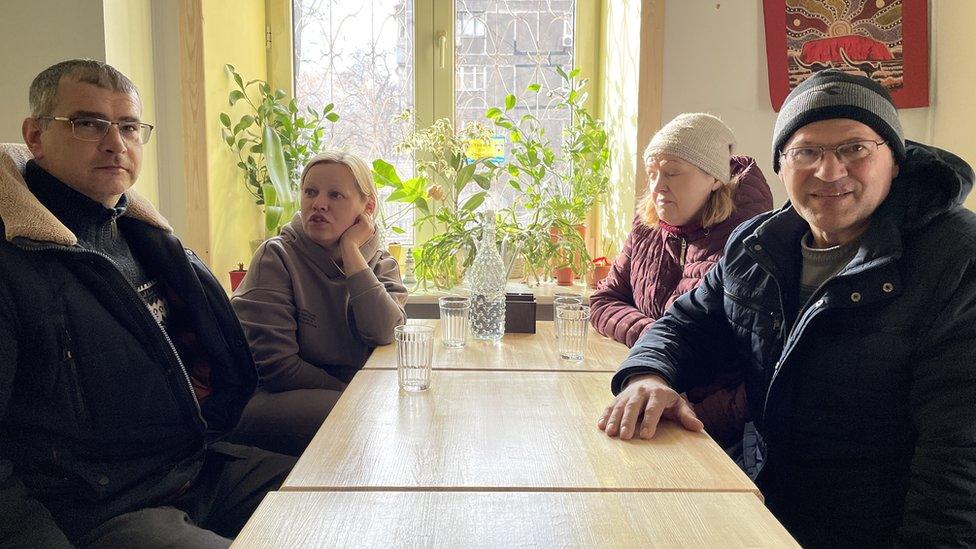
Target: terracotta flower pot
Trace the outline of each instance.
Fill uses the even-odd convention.
[[[604,279],[609,274],[611,267],[610,265],[596,265],[587,275],[587,283],[592,288],[596,288],[600,281]]]
[[[574,276],[573,272],[571,267],[562,267],[554,269],[553,274],[555,276],[557,285],[568,286],[573,284]]]

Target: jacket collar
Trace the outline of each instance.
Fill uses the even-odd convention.
[[[28,188],[24,179],[24,173],[27,163],[32,157],[26,146],[19,144],[0,144],[0,218],[4,227],[6,240],[11,242],[21,238],[39,242],[47,242],[71,247],[78,243],[78,237],[48,209],[38,199]],[[125,192],[125,215],[167,232],[172,232],[172,228],[147,199],[138,194],[133,188]]]
[[[332,258],[330,251],[321,245],[311,240],[304,231],[300,211],[295,213],[291,221],[282,227],[281,234],[283,238],[293,241],[297,249],[306,256],[330,278],[338,278],[346,276]],[[379,248],[379,232],[375,230],[373,236],[359,248],[368,265]]]

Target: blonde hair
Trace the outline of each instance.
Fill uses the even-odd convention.
[[[373,198],[377,209],[379,208],[378,192],[372,176],[372,171],[363,159],[351,153],[338,150],[326,150],[312,157],[304,167],[300,182],[300,189],[304,187],[306,176],[312,166],[320,163],[345,165],[350,170],[356,182],[360,196],[364,199]]]
[[[712,227],[728,219],[734,211],[734,203],[733,196],[740,181],[748,170],[748,166],[726,182],[716,179],[722,183],[720,187],[712,192],[702,208],[699,223],[704,228]],[[649,185],[644,195],[637,204],[636,208],[642,222],[648,227],[655,228],[659,225],[660,220],[655,207],[655,201],[653,197],[652,187]],[[644,152],[645,165],[656,159],[655,155]]]

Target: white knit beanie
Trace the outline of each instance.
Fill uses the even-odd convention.
[[[730,158],[735,146],[735,138],[730,128],[717,117],[704,113],[685,113],[679,115],[659,130],[654,136],[644,152],[645,165],[651,157],[663,154],[676,156],[694,165],[723,183],[729,183],[731,177],[730,168]]]

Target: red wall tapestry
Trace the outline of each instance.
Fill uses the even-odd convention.
[[[778,111],[789,92],[814,72],[828,68],[838,69],[851,74],[866,75],[888,88],[898,108],[923,107],[929,105],[927,0],[763,0],[770,97],[773,108]]]

